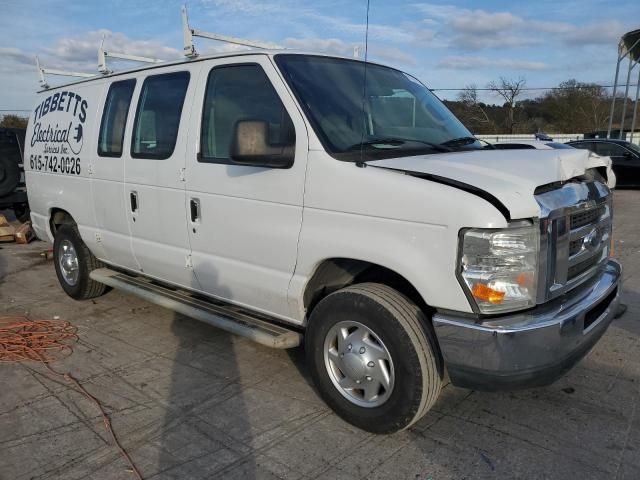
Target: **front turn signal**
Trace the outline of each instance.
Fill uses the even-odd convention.
[[[480,283],[476,283],[473,287],[472,292],[473,296],[477,299],[483,301],[493,304],[500,304],[504,300],[505,292],[498,291],[491,288],[484,284]]]

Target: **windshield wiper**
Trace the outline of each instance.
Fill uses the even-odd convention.
[[[460,137],[451,139],[441,143],[440,145],[451,146],[459,146],[468,145],[477,141],[480,141],[476,138],[471,136],[467,136],[463,137]]]
[[[490,143],[485,140],[481,139],[471,136],[466,136],[464,137],[454,138],[444,142],[440,145],[453,146],[462,146],[469,145],[476,142],[481,142],[486,144],[486,147],[482,147],[484,148],[495,149],[496,147]]]
[[[376,138],[352,145],[346,150],[351,151],[357,150],[365,146],[370,146],[380,144],[393,145],[398,146],[413,142],[414,143],[418,143],[429,147],[434,150],[442,152],[450,152],[453,150],[444,144],[437,144],[422,140],[393,137],[386,137],[384,138]]]

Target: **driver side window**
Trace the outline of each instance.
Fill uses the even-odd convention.
[[[280,99],[261,66],[254,64],[240,64],[212,68],[208,78],[204,102],[201,135],[201,153],[197,161],[209,163],[235,164],[230,159],[230,150],[237,122],[244,120],[256,120],[265,121],[268,125],[268,144],[273,145],[295,145],[295,132],[293,124]]]

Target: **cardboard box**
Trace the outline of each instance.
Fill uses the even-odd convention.
[[[15,227],[10,224],[3,215],[0,215],[0,242],[10,242],[14,240]]]
[[[31,225],[31,221],[27,221],[15,229],[14,238],[16,243],[21,244],[27,244],[35,238],[35,235]]]

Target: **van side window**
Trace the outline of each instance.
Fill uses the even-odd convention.
[[[111,84],[106,99],[103,112],[99,134],[98,149],[98,155],[109,157],[120,157],[122,153],[126,121],[132,96],[136,82],[134,78],[129,80],[119,81]]]
[[[177,72],[173,73],[150,76],[145,79],[141,91],[135,118],[132,141],[131,156],[135,158],[158,159],[167,159],[172,155],[175,147],[185,97],[190,77],[189,72]]]
[[[197,161],[211,163],[233,164],[229,157],[229,153],[237,122],[241,120],[261,120],[267,122],[269,127],[269,145],[295,145],[295,131],[293,124],[278,95],[261,66],[253,63],[212,68],[208,78],[204,102],[201,135],[201,154]]]

